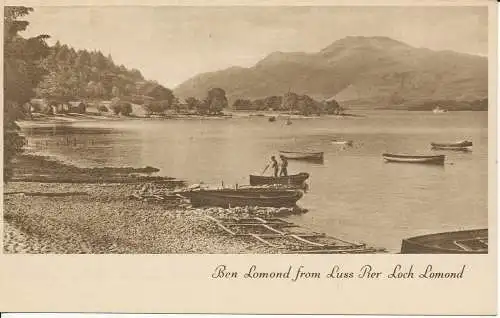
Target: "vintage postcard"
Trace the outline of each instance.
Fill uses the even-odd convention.
[[[497,2],[481,1],[286,1],[143,2],[107,1],[6,1],[3,10],[3,173],[0,270],[0,311],[335,314],[496,314],[497,252],[496,122],[497,106]]]

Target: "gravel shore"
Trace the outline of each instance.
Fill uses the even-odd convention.
[[[163,203],[138,201],[126,198],[140,188],[140,185],[126,184],[80,184],[17,182],[7,184],[4,190],[4,253],[66,253],[70,254],[85,253],[132,253],[136,254],[175,253],[274,253],[278,252],[255,241],[229,237],[214,224],[203,216],[209,212],[202,209],[191,209]],[[50,193],[63,193],[64,195],[50,196]]]
[[[354,244],[343,247],[341,241],[288,224],[296,230],[277,230],[261,224],[253,225],[251,220],[262,223],[262,218],[278,224],[284,220],[275,220],[286,215],[308,212],[299,208],[235,207],[228,209],[216,207],[194,208],[187,202],[175,195],[175,189],[185,186],[183,181],[165,177],[145,176],[139,172],[149,171],[154,172],[152,167],[139,168],[123,167],[81,168],[55,161],[41,156],[26,155],[16,158],[12,181],[4,185],[3,247],[4,253],[111,254],[156,254],[179,253],[220,254],[268,253],[313,252],[310,248],[334,246],[337,252],[345,252],[348,246],[351,252],[374,253],[378,250]],[[316,243],[297,238],[297,234],[316,237]],[[235,219],[252,218],[243,220],[245,231],[234,224]],[[267,235],[265,240],[255,234]]]

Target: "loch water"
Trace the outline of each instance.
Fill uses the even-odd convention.
[[[99,121],[78,121],[59,124],[25,125],[23,129],[29,140],[29,151],[51,156],[81,166],[131,166],[136,167],[151,166],[161,168],[160,175],[175,177],[193,183],[202,182],[216,186],[244,185],[249,183],[248,174],[261,174],[271,155],[278,155],[280,150],[323,151],[326,157],[323,164],[289,161],[289,173],[310,172],[309,190],[298,203],[302,207],[308,209],[309,213],[288,217],[290,221],[313,230],[348,240],[364,242],[372,246],[385,248],[391,252],[398,252],[403,238],[429,233],[488,227],[488,112],[451,112],[445,113],[394,111],[362,112],[363,117],[328,117],[293,119],[291,125],[285,125],[285,117],[270,123],[266,117],[235,117],[226,119],[179,119],[173,120],[141,119]],[[385,152],[403,154],[446,154],[445,166],[385,163],[381,155]],[[464,139],[472,140],[474,144],[471,152],[460,152],[431,150],[429,142],[450,142]],[[345,147],[331,142],[337,139],[353,141],[353,147]]]

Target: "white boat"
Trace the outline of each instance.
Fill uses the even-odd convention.
[[[353,142],[352,140],[334,140],[330,143],[337,145],[339,145],[352,146]]]
[[[447,111],[446,109],[440,108],[439,106],[433,109],[433,113],[437,114],[440,113],[446,113]]]

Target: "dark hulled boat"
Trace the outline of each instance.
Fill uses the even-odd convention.
[[[477,230],[470,230],[440,233],[420,236],[404,239],[402,243],[401,252],[403,254],[488,254],[488,229],[479,229]]]
[[[445,155],[412,155],[392,154],[385,153],[381,156],[388,162],[408,163],[431,164],[438,164],[443,165],[445,160]]]
[[[312,161],[317,162],[323,162],[324,157],[324,153],[322,152],[302,152],[284,151],[280,151],[280,155],[283,155],[286,159],[291,160],[292,160]]]
[[[276,185],[276,184],[292,186],[303,186],[305,181],[309,178],[309,174],[304,172],[294,175],[278,177],[270,176],[266,176],[250,175],[250,185],[254,186],[263,185]]]
[[[178,194],[184,197],[188,198],[193,206],[218,206],[222,207],[251,206],[274,207],[294,207],[299,199],[303,196],[303,192],[299,190],[287,189],[262,189],[243,188],[239,189],[200,189],[184,191]]]
[[[436,143],[432,142],[430,146],[434,149],[446,150],[450,150],[467,151],[474,144],[470,141],[460,141],[462,142],[448,143]]]

